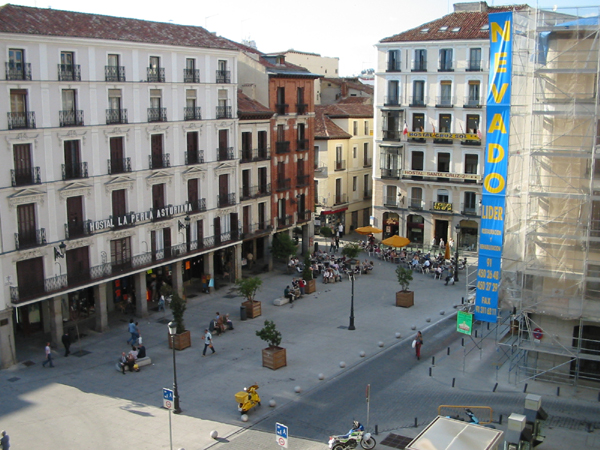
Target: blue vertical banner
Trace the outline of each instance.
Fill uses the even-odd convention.
[[[509,141],[511,85],[513,17],[512,11],[488,14],[490,34],[490,60],[489,85],[486,107],[486,145],[484,159],[484,167],[481,226],[479,237],[479,258],[475,307],[475,320],[496,323],[498,308],[498,297],[501,275],[501,259],[504,240],[504,223]]]

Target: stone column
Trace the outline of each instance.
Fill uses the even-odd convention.
[[[210,274],[211,278],[214,280],[215,275],[214,272],[214,252],[210,252],[206,254],[205,254],[203,259],[204,261],[204,274]],[[214,287],[209,287],[209,291],[210,293],[214,292]],[[213,280],[213,284],[214,286],[214,282]]]
[[[265,244],[264,251],[266,261],[268,265],[268,270],[269,272],[273,270],[273,257],[272,253],[269,249],[272,247],[273,243],[273,234],[271,234],[265,239],[264,240]]]
[[[14,336],[14,330],[12,320],[12,314],[13,308],[7,307],[8,308],[0,312],[0,369],[5,369],[17,363]]]
[[[95,329],[98,332],[104,332],[109,329],[108,324],[107,292],[107,283],[101,283],[93,287],[94,293],[96,318]]]
[[[133,275],[134,279],[136,295],[136,316],[142,318],[147,318],[149,314],[148,313],[148,309],[146,297],[146,272],[144,271]]]
[[[62,297],[58,296],[51,299],[47,300],[49,307],[49,316],[50,324],[51,342],[54,347],[59,348],[61,343],[61,338],[63,334],[63,327],[62,304]]]
[[[242,243],[233,246],[233,264],[234,276],[233,281],[242,278],[242,264],[241,259],[245,256],[242,253]]]
[[[171,278],[172,282],[172,286],[175,292],[181,297],[183,297],[183,275],[182,262],[178,261],[172,265],[172,274]]]

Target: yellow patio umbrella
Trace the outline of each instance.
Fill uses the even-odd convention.
[[[356,232],[362,235],[366,235],[373,234],[382,233],[383,230],[377,228],[370,225],[369,226],[361,227],[355,229]]]
[[[386,239],[381,242],[384,246],[385,245],[393,247],[403,247],[407,245],[411,242],[410,240],[404,237],[401,237],[397,235],[395,235],[391,237]]]

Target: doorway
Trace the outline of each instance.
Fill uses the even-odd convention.
[[[437,220],[436,218],[435,223],[435,231],[434,235],[437,242],[439,242],[439,239],[442,238],[446,244],[448,241],[448,226],[449,222],[446,220]]]

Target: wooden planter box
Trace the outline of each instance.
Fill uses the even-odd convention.
[[[248,318],[255,318],[261,316],[261,302],[259,301],[247,301],[242,303],[242,306],[245,306],[246,310],[246,314]]]
[[[396,306],[399,307],[406,307],[404,308],[410,307],[414,305],[414,292],[412,291],[398,291],[400,292],[396,292]]]
[[[182,350],[186,348],[191,347],[191,333],[188,329],[184,333],[175,335],[174,340],[175,350]],[[170,334],[168,334],[168,338],[169,348],[172,349],[172,339]]]
[[[262,354],[263,366],[271,369],[276,370],[287,365],[286,352],[286,348],[276,347],[274,348],[267,348],[262,350]]]
[[[316,281],[315,279],[311,279],[306,282],[305,291],[306,294],[310,294],[315,292],[316,290]]]

